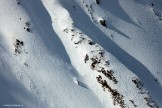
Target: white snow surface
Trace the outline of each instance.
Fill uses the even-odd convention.
[[[0,108],[12,107],[31,108],[162,108],[162,22],[162,0],[75,0],[1,0],[0,3]],[[101,22],[101,20],[105,22],[105,27]]]

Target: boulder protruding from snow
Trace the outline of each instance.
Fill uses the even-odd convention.
[[[102,26],[107,27],[106,22],[104,19],[100,19],[99,21]]]
[[[95,1],[97,2],[95,3],[100,4],[100,1],[98,0]]]

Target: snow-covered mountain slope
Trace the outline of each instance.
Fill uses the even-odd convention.
[[[162,35],[162,0],[75,0],[1,0],[0,5],[0,90],[0,107],[13,107],[36,108],[136,108],[162,108],[162,55]]]

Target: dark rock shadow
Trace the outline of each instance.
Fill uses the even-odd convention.
[[[78,81],[78,85],[84,88],[89,89],[87,85],[85,83]]]
[[[93,41],[97,43],[114,56],[124,65],[131,71],[136,75],[138,76],[140,80],[144,83],[144,85],[149,91],[154,100],[160,105],[162,103],[158,100],[162,100],[162,87],[160,83],[155,81],[154,82],[154,77],[151,73],[142,63],[132,56],[125,51],[121,48],[114,42],[108,37],[99,29],[98,28],[90,19],[88,15],[86,14],[82,8],[80,8],[78,4],[75,4],[76,8],[76,10],[74,11],[70,11],[68,10],[73,10],[71,5],[67,4],[66,4],[63,2],[61,2],[64,8],[67,9],[73,19],[75,23],[74,23],[76,27],[83,31],[83,33],[84,33],[90,37]]]
[[[102,3],[98,6],[100,6],[104,9],[109,11],[112,15],[116,16],[116,17],[121,19],[124,20],[124,21],[139,27],[135,22],[133,22],[127,14],[120,5],[119,2],[119,0],[104,0],[100,2]]]
[[[124,33],[119,30],[110,24],[109,24],[108,28],[116,32],[122,36],[128,39],[132,39]]]

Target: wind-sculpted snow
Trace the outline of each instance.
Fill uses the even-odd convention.
[[[15,105],[26,108],[162,108],[162,74],[161,70],[162,66],[162,39],[161,35],[162,31],[162,9],[161,7],[162,1],[144,0],[114,0],[31,0],[2,0],[0,4],[0,85],[0,107],[14,106]]]
[[[73,4],[62,1],[60,1],[61,5],[60,6],[58,1],[56,6],[50,7],[46,7],[49,12],[53,21],[53,25],[54,29],[62,41],[68,54],[73,65],[83,77],[90,89],[99,97],[101,101],[109,100],[109,103],[105,106],[107,107],[109,106],[113,107],[113,105],[118,105],[123,108],[128,107],[158,107],[157,103],[153,101],[152,100],[150,95],[144,91],[143,90],[145,95],[140,94],[135,88],[134,90],[134,86],[138,88],[137,86],[133,85],[133,77],[139,77],[135,75],[136,73],[130,71],[117,60],[111,54],[106,51],[96,43],[91,40],[85,33],[79,30],[81,28],[77,28],[78,25],[75,24],[75,21],[79,21],[75,18],[77,17],[83,17],[78,15],[80,14],[80,12],[79,8],[77,9],[77,4],[74,11],[77,11],[79,12],[76,17],[75,16],[73,17],[74,12],[71,12],[73,7],[75,6],[75,1]],[[105,96],[99,95],[99,96],[96,94],[102,94],[102,91],[99,92],[99,90],[97,90],[102,88],[105,92],[109,91],[108,92],[109,95]],[[131,91],[133,99],[129,98],[125,92],[130,90]],[[90,11],[90,16],[93,22],[93,16],[91,16],[94,12],[89,9],[87,10]],[[45,7],[52,3],[52,1],[50,2],[45,2],[44,0]],[[159,85],[155,83],[157,88],[159,88],[159,93],[161,93],[161,89]],[[83,1],[83,4],[85,4],[85,8],[87,8],[89,4],[86,4],[86,1]],[[98,88],[98,84],[94,83],[95,79],[100,86],[101,84],[101,88]],[[148,77],[152,78],[153,79],[152,75],[148,73]],[[129,88],[125,88],[124,84],[129,86]],[[114,102],[113,103],[112,105],[111,101],[111,97]],[[58,11],[62,11],[62,14],[59,14]],[[94,23],[100,23],[95,20]],[[144,68],[140,66],[142,71]],[[137,98],[135,100],[135,96],[136,97],[138,97],[138,101]],[[149,102],[147,98],[151,99]],[[111,62],[116,62],[112,64],[111,63]],[[154,93],[156,92],[152,91],[150,91]],[[91,4],[90,8],[92,8]],[[63,7],[61,6],[65,6],[65,8]],[[113,88],[111,87],[115,87],[115,89]],[[102,22],[101,25],[103,25]],[[151,90],[150,87],[149,90]],[[95,33],[94,36],[95,38]]]

